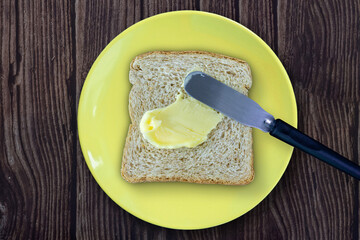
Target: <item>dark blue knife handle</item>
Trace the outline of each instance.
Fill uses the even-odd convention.
[[[279,119],[277,119],[270,132],[271,135],[317,158],[348,174],[359,180],[360,180],[360,166],[351,161],[332,150],[323,145],[317,141],[306,135],[301,132],[295,128],[283,121]]]

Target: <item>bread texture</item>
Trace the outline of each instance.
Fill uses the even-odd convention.
[[[142,117],[146,111],[167,106],[174,102],[179,91],[183,92],[185,96],[189,97],[185,92],[182,86],[186,75],[195,69],[203,72],[211,76],[246,95],[252,84],[251,72],[248,64],[239,59],[209,52],[194,51],[168,52],[156,51],[143,54],[134,58],[130,66],[129,79],[132,86],[129,96],[129,112],[131,121],[123,153],[121,174],[125,180],[132,183],[141,182],[166,182],[170,181],[213,184],[241,185],[250,183],[254,179],[252,137],[252,129],[237,122],[225,116],[209,134],[207,140],[201,144],[193,148],[161,149],[157,148],[145,140],[140,131],[139,124]]]

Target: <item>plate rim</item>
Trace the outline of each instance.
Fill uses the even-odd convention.
[[[177,11],[171,11],[158,14],[149,17],[141,20],[133,24],[121,32],[110,41],[97,57],[86,76],[86,77],[81,89],[78,105],[77,116],[77,122],[78,130],[77,130],[79,142],[82,154],[85,160],[87,166],[92,176],[105,194],[120,207],[124,210],[137,218],[154,225],[170,229],[185,230],[194,230],[205,229],[222,225],[232,221],[244,215],[259,205],[273,190],[278,184],[285,172],[291,160],[294,149],[292,146],[289,156],[289,160],[285,166],[275,184],[264,197],[263,197],[251,208],[239,215],[233,218],[229,218],[227,221],[216,224],[207,224],[200,226],[186,228],[182,227],[171,226],[171,224],[163,224],[155,222],[152,220],[145,217],[141,217],[130,209],[129,208],[114,200],[102,186],[93,169],[89,160],[84,153],[85,145],[80,129],[82,128],[80,122],[80,109],[82,109],[84,96],[88,88],[89,77],[94,70],[96,66],[106,52],[121,38],[134,28],[144,24],[155,19],[169,15],[175,15],[192,14],[202,16],[207,16],[215,18],[240,27],[253,37],[258,40],[261,45],[266,48],[269,53],[274,57],[276,64],[280,66],[282,74],[286,79],[286,85],[291,91],[291,97],[292,99],[291,104],[294,110],[293,117],[295,120],[293,125],[296,129],[298,126],[298,109],[294,89],[286,70],[279,58],[265,41],[263,40],[256,34],[242,24],[224,16],[215,13],[193,10],[181,10]]]

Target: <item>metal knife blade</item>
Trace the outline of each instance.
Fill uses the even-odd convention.
[[[310,154],[344,172],[360,180],[360,166],[308,136],[280,119],[275,120],[273,116],[265,111],[255,102],[246,96],[204,73],[197,71],[187,75],[184,82],[185,91],[192,97],[245,125],[258,128],[265,132],[269,132],[273,136],[301,150]]]
[[[184,90],[192,97],[231,118],[245,125],[257,128],[265,132],[269,132],[272,128],[275,120],[273,116],[261,108],[257,103],[246,96],[208,75],[198,70],[187,75],[184,81]]]

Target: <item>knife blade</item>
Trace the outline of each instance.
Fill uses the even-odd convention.
[[[217,80],[206,74],[199,71],[195,71],[187,75],[184,81],[184,87],[186,92],[191,96],[201,102],[202,102],[229,117],[245,125],[258,128],[265,132],[269,132],[274,121],[274,117],[263,109],[260,105],[243,94]]]
[[[196,71],[188,74],[184,81],[184,89],[190,96],[231,118],[245,125],[258,128],[265,132],[269,132],[273,136],[303,151],[312,155],[338,169],[360,180],[360,166],[320,143],[280,119],[276,119],[269,113],[264,110],[257,103],[246,96],[228,86],[212,77],[200,71]]]

